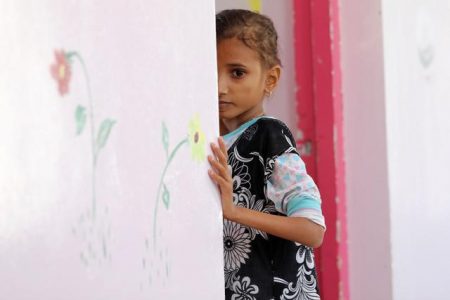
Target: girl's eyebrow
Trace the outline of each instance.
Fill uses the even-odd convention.
[[[240,63],[227,63],[229,64],[225,64],[229,67],[241,67],[246,68],[246,66]]]

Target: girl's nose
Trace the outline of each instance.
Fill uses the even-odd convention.
[[[222,76],[219,75],[218,78],[218,87],[219,97],[228,93],[228,85],[226,79]]]

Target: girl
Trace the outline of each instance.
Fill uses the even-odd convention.
[[[325,229],[324,219],[321,210],[321,199],[317,188],[312,179],[307,175],[304,164],[296,151],[294,138],[285,124],[278,120],[264,115],[263,102],[266,95],[270,96],[279,81],[281,70],[277,47],[277,34],[270,19],[262,15],[247,10],[225,10],[216,15],[219,111],[221,138],[211,146],[214,155],[208,157],[211,167],[209,175],[219,188],[224,216],[224,262],[226,299],[260,300],[279,299],[320,299],[312,249],[321,245]]]

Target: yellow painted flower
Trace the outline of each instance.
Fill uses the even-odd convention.
[[[250,7],[251,10],[255,12],[260,13],[261,11],[262,5],[261,0],[248,0]]]
[[[205,160],[205,147],[206,141],[204,132],[202,130],[199,115],[195,115],[189,122],[189,141],[191,152],[192,160],[200,162]]]

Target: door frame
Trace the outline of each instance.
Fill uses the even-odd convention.
[[[316,252],[317,269],[322,300],[349,299],[349,287],[346,208],[344,147],[343,134],[343,106],[341,72],[339,6],[337,0],[293,0],[294,14],[294,35],[296,80],[297,128],[300,133],[297,143],[299,147],[300,153],[308,168],[308,172],[316,181],[322,195],[322,208],[327,227],[323,244]]]

